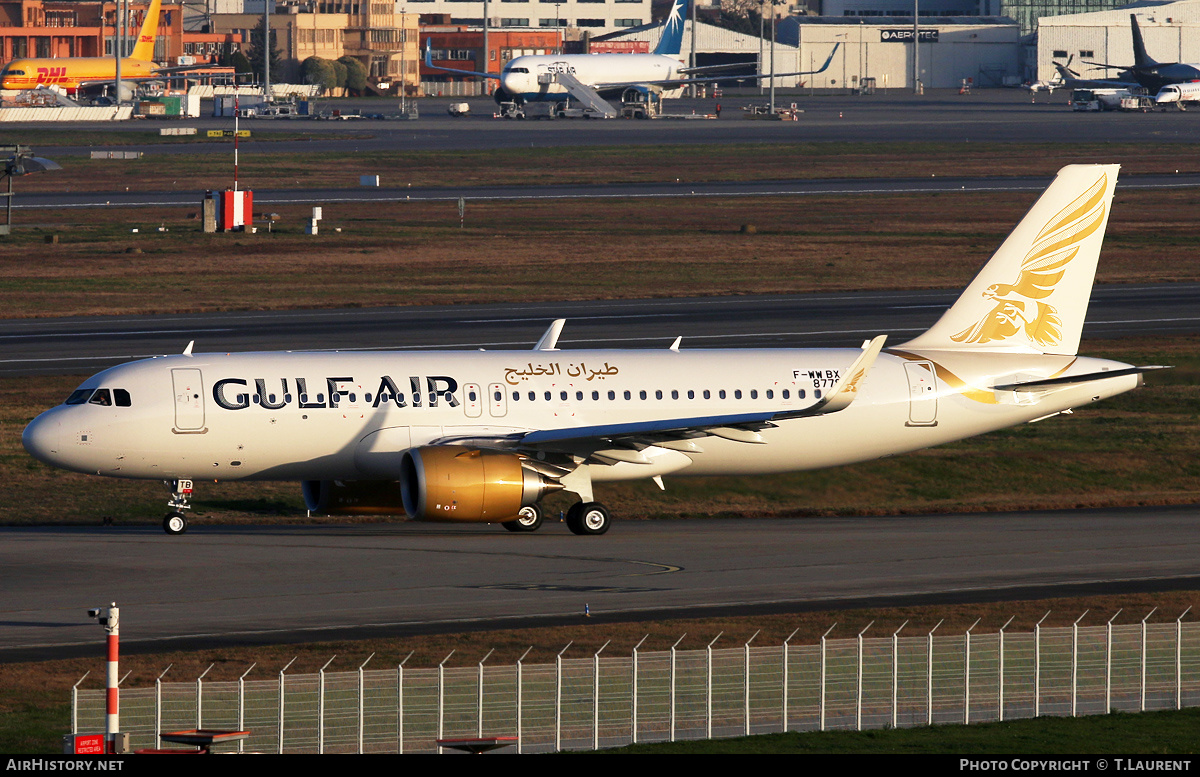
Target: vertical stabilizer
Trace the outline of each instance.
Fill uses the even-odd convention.
[[[1135,68],[1151,68],[1160,64],[1147,55],[1142,34],[1135,14],[1130,14],[1131,20],[1132,36]]]
[[[147,10],[143,23],[138,35],[137,41],[130,55],[131,59],[147,61],[153,61],[155,44],[157,36],[161,6],[161,0],[152,0],[151,4]]]
[[[692,0],[674,0],[662,27],[662,35],[653,53],[659,55],[678,56],[681,51],[684,24],[689,12],[689,5]]]
[[[930,330],[901,347],[913,349],[972,350],[1076,354],[1120,165],[1071,165],[1063,169],[955,303]]]

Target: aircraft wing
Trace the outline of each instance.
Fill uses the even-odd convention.
[[[602,458],[609,458],[614,449],[625,449],[634,455],[641,448],[656,445],[685,443],[681,450],[695,449],[686,446],[687,441],[713,436],[739,442],[762,444],[767,443],[758,432],[777,426],[778,422],[823,415],[844,410],[853,402],[865,376],[874,363],[887,337],[880,336],[863,344],[863,350],[830,391],[811,406],[794,410],[704,416],[540,430],[488,438],[462,437],[439,439],[434,444],[473,445],[536,452],[554,452],[587,455],[603,450]]]
[[[640,86],[680,87],[692,84],[706,83],[735,80],[760,80],[793,76],[818,74],[828,69],[839,46],[839,42],[834,45],[829,55],[821,67],[815,70],[772,73],[759,73],[748,75],[732,75],[710,76],[698,78],[674,79],[625,83],[608,83],[595,85],[596,89],[608,90],[625,87]],[[696,72],[708,68],[695,68],[678,71],[683,73]],[[731,65],[718,65],[711,68],[733,67]]]

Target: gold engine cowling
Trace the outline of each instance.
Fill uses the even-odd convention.
[[[313,513],[325,515],[401,515],[405,512],[399,484],[394,481],[303,481],[302,490],[307,509]]]
[[[534,504],[547,492],[562,489],[561,485],[532,470],[525,468],[520,457],[510,453],[446,445],[415,448],[406,452],[401,463],[400,487],[406,512],[413,520],[469,522],[501,522],[514,519],[521,507]]]

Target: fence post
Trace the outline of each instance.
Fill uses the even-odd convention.
[[[977,619],[975,623],[966,630],[964,647],[965,651],[964,656],[964,724],[969,725],[970,719],[970,681],[971,631],[977,626],[981,619]]]
[[[1181,709],[1182,689],[1181,655],[1182,631],[1182,619],[1191,611],[1191,605],[1177,618],[1176,649],[1176,710]]]
[[[676,668],[677,647],[686,636],[686,632],[670,648],[671,661],[670,665],[669,682],[669,741],[674,742],[676,733]]]
[[[238,678],[238,722],[237,727],[239,731],[245,730],[245,695],[244,678],[256,667],[256,661]],[[245,741],[239,739],[238,746],[238,752],[243,754]]]
[[[160,737],[162,729],[162,679],[174,664],[169,664],[167,668],[156,678],[155,685],[155,747],[161,747],[161,742]]]
[[[281,755],[284,751],[285,709],[285,673],[298,657],[297,655],[280,670],[279,677],[278,691],[279,695],[278,702],[278,722],[277,751]]]
[[[1011,623],[1016,616],[1012,616],[1000,629],[999,634],[998,680],[998,720],[1002,722],[1004,719],[1004,686],[1005,630]]]
[[[363,663],[358,669],[358,713],[357,730],[358,754],[364,754],[365,705],[364,668],[376,653],[373,652]]]
[[[649,635],[647,633],[633,649],[633,677],[631,715],[632,743],[636,744],[638,741],[638,687],[639,665],[639,656],[638,651],[641,645],[645,642]]]
[[[518,754],[523,753],[523,661],[528,654],[532,649],[531,645],[517,660],[517,690],[516,718],[517,750]]]
[[[337,658],[336,653],[319,671],[318,704],[318,754],[324,754],[324,737],[325,717],[324,713],[325,701],[325,669]]]
[[[1111,679],[1112,657],[1112,638],[1113,622],[1123,610],[1123,608],[1117,611],[1107,623],[1106,628],[1106,663],[1105,686],[1105,714],[1110,714],[1112,710],[1111,703]]]
[[[436,739],[440,740],[444,738],[444,665],[456,650],[453,649],[443,660],[438,667],[438,689],[437,712],[437,732]],[[442,746],[438,745],[437,750],[438,754],[442,754],[443,750]]]
[[[410,651],[409,655],[397,665],[397,752],[401,755],[404,751],[404,741],[403,726],[404,710],[403,687],[403,666],[415,651]]]
[[[1086,610],[1074,623],[1072,627],[1072,651],[1071,674],[1072,685],[1071,698],[1071,717],[1077,717],[1077,689],[1078,667],[1078,624],[1087,615],[1090,610]]]
[[[477,682],[477,737],[482,739],[483,735],[484,681],[484,663],[494,651],[492,648],[478,663]]]
[[[898,635],[908,622],[907,620],[893,633],[892,640],[892,693],[891,700],[892,722],[892,729],[898,728]]]
[[[601,652],[610,644],[611,640],[609,640],[595,652],[593,659],[593,750],[598,750],[599,726],[599,702],[600,686],[599,682],[600,668],[600,662],[599,657]]]
[[[1034,717],[1040,717],[1040,632],[1042,623],[1052,611],[1048,611],[1035,625],[1035,675],[1034,698]]]
[[[1140,687],[1140,704],[1139,711],[1145,712],[1146,682],[1147,646],[1147,622],[1149,618],[1157,610],[1157,606],[1141,621],[1141,636]]]
[[[89,669],[72,688],[72,702],[71,725],[71,734],[78,734],[78,688],[90,673]]]
[[[857,641],[857,670],[856,713],[856,730],[862,731],[862,706],[863,684],[863,664],[864,656],[863,641],[863,636],[873,623],[873,620],[858,634]]]
[[[573,643],[573,640],[559,652],[556,657],[556,686],[555,709],[555,752],[561,751],[562,708],[561,710],[562,694],[562,656]]]
[[[213,663],[196,679],[196,729],[203,729],[202,712],[202,683],[203,677],[216,665]]]
[[[819,691],[819,730],[826,731],[826,639],[828,635],[836,626],[837,622],[821,637],[820,668]]]
[[[928,634],[927,639],[927,725],[932,725],[933,721],[933,675],[934,633],[937,629],[944,621],[944,619],[939,621]]]
[[[789,730],[789,665],[790,661],[789,656],[789,644],[791,640],[799,630],[798,628],[783,642],[782,651],[782,724],[781,731],[785,733]]]
[[[745,643],[744,648],[744,731],[745,735],[750,736],[750,644],[757,636],[761,630],[759,630]]]
[[[706,738],[712,739],[712,692],[713,688],[712,677],[712,650],[713,646],[724,632],[722,631],[709,643],[706,650]]]

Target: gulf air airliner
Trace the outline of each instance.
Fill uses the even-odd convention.
[[[0,72],[0,90],[25,90],[43,86],[57,86],[72,94],[91,85],[111,84],[117,79],[116,57],[62,57],[58,58],[21,58],[10,61]],[[151,78],[163,71],[152,61],[160,14],[161,0],[152,0],[130,56],[121,59],[121,80],[137,81]]]
[[[413,520],[498,523],[513,531],[533,531],[542,523],[541,499],[562,490],[578,497],[565,520],[576,535],[604,534],[611,516],[594,491],[612,481],[702,476],[764,474],[829,467],[908,452],[1061,414],[1137,387],[1146,368],[1076,354],[1119,167],[1079,165],[1064,168],[955,303],[932,328],[909,342],[887,348],[882,334],[854,349],[688,349],[679,340],[660,350],[561,350],[556,346],[564,322],[555,321],[532,351],[194,353],[190,343],[183,353],[127,363],[90,377],[60,405],[41,414],[24,430],[23,445],[37,459],[62,468],[102,476],[166,481],[173,491],[164,525],[167,533],[181,534],[194,480],[298,481],[311,511],[324,514],[406,514]]]

